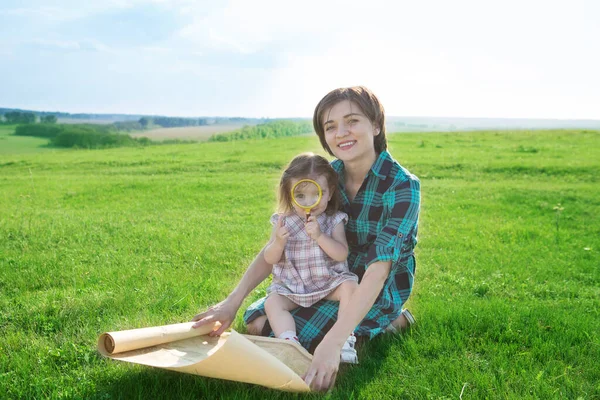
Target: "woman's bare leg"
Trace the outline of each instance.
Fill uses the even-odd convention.
[[[400,314],[391,324],[398,332],[407,328],[409,324],[407,319],[406,318],[403,314]]]
[[[247,330],[250,335],[260,336],[262,332],[264,326],[267,320],[267,316],[266,315],[255,318],[254,320],[247,324]]]

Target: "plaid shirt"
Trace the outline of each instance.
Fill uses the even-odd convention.
[[[367,336],[371,338],[383,332],[390,323],[398,317],[412,290],[416,266],[413,250],[417,243],[418,218],[420,207],[420,183],[419,179],[397,163],[388,152],[384,151],[380,154],[368,173],[361,187],[351,203],[345,189],[345,174],[343,162],[335,159],[331,164],[341,178],[339,188],[342,198],[343,210],[349,217],[346,233],[350,251],[348,259],[349,269],[362,279],[367,267],[377,261],[391,261],[391,269],[382,289],[373,306],[355,330],[356,336]],[[305,348],[312,352],[337,319],[338,302],[323,300],[308,308],[301,308],[291,311],[296,323],[297,335]],[[243,317],[247,324],[257,317],[264,314],[264,299],[260,299],[250,306]],[[263,330],[265,336],[273,334],[267,321]]]

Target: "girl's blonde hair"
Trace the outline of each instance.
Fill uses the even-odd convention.
[[[338,183],[338,176],[326,158],[312,153],[303,153],[293,158],[284,171],[280,180],[278,198],[278,212],[283,213],[288,213],[294,210],[292,201],[291,192],[292,187],[291,183],[293,179],[315,179],[323,175],[327,180],[329,192],[331,193],[331,197],[325,211],[326,214],[331,215],[340,209],[341,203],[339,194],[337,189]]]

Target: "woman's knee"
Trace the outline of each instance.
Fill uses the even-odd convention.
[[[347,302],[358,287],[358,284],[354,281],[344,281],[336,287],[336,289],[326,297],[327,300],[331,300],[341,302]]]
[[[261,316],[254,319],[254,320],[247,324],[247,330],[249,334],[257,336],[261,335],[264,326],[267,320],[267,316]]]

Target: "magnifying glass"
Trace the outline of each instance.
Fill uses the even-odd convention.
[[[311,210],[318,205],[322,197],[322,190],[320,186],[316,181],[309,179],[303,179],[295,183],[291,190],[292,201],[299,207],[305,211],[307,221],[310,216]]]

